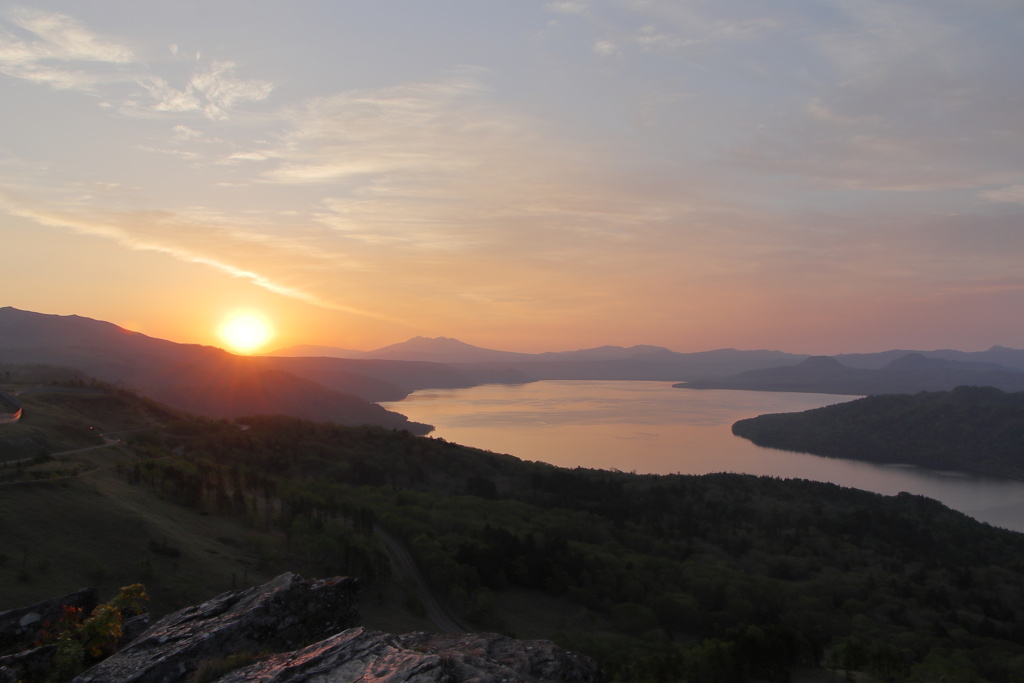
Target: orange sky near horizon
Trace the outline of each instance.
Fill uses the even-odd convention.
[[[79,314],[173,341],[225,346],[220,327],[234,312],[248,310],[266,318],[273,331],[262,351],[306,343],[367,351],[418,336],[447,336],[485,348],[529,352],[650,344],[687,352],[729,347],[823,354],[909,349],[1024,347],[1024,173],[1023,43],[1011,27],[1024,23],[1024,6],[1015,3],[787,1],[783,3],[572,0],[487,6],[460,0],[440,8],[405,0],[355,4],[256,0],[240,15],[235,4],[111,5],[45,0],[0,7],[0,280],[5,304],[42,313]]]

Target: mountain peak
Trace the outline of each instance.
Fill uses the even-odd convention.
[[[835,369],[850,369],[832,356],[810,356],[798,364],[797,367],[808,369],[822,370]]]
[[[405,341],[380,348],[366,353],[363,357],[377,359],[423,361],[444,363],[475,362],[491,362],[526,359],[526,354],[481,348],[453,338],[416,336]]]
[[[884,367],[890,369],[915,369],[931,367],[942,365],[949,365],[951,361],[944,361],[940,359],[932,359],[918,352],[912,352],[893,360]]]

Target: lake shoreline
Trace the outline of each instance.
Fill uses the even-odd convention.
[[[463,389],[419,390],[400,402],[388,403],[384,406],[436,427],[429,436],[476,448],[569,468],[580,467],[646,474],[704,474],[726,472],[822,481],[889,495],[905,491],[933,498],[979,519],[1017,531],[1024,531],[1024,481],[989,474],[967,472],[955,479],[927,469],[893,469],[890,464],[765,448],[732,433],[732,425],[739,420],[767,413],[789,413],[855,400],[861,396],[732,390],[679,391],[669,382],[647,381],[543,380],[523,385],[487,385]],[[1009,519],[1000,510],[1019,507],[1023,511]]]

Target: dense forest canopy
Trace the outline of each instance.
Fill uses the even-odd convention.
[[[1013,680],[1024,667],[1024,536],[992,528],[925,498],[904,494],[893,498],[823,483],[741,475],[661,476],[554,467],[379,428],[352,429],[279,417],[246,419],[244,431],[225,422],[187,421],[151,437],[171,449],[185,445],[184,457],[143,459],[137,478],[196,505],[215,503],[222,512],[255,510],[270,486],[282,502],[271,520],[330,563],[330,521],[340,516],[380,525],[405,540],[434,587],[462,617],[483,629],[507,629],[500,607],[504,592],[526,589],[572,603],[580,616],[555,635],[563,644],[597,656],[613,676],[626,680],[784,680],[792,666],[821,665],[872,671],[881,680],[905,680],[931,670],[956,671],[985,680]]]

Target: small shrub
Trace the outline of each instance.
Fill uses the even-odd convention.
[[[98,605],[88,617],[84,616],[80,607],[65,606],[61,618],[54,624],[44,624],[42,637],[37,645],[56,644],[56,650],[45,679],[46,683],[58,683],[69,680],[91,664],[108,656],[114,652],[122,633],[121,627],[125,616],[133,616],[143,612],[142,601],[148,599],[142,584],[134,584],[122,588],[118,595],[108,603]]]

